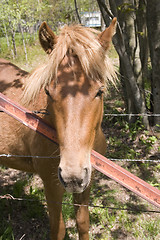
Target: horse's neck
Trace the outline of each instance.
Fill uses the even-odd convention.
[[[40,92],[40,93],[35,100],[28,105],[27,108],[32,111],[37,111],[43,109],[47,109],[47,104],[48,106],[47,101],[47,96],[44,91],[43,88]]]

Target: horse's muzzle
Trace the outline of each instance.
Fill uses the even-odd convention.
[[[76,193],[80,193],[84,191],[86,189],[90,182],[90,178],[91,174],[89,169],[87,168],[85,168],[82,170],[81,177],[73,175],[69,176],[65,176],[67,175],[63,173],[65,171],[63,171],[60,166],[58,169],[58,176],[61,183],[67,192]]]

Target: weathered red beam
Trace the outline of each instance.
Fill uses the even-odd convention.
[[[56,135],[56,131],[51,127],[43,121],[43,119],[38,116],[27,109],[12,101],[7,97],[1,93],[0,94],[0,110],[6,113],[22,123],[26,126],[39,133],[43,135],[49,139],[56,143],[58,143],[58,141]]]
[[[94,168],[111,178],[130,190],[146,200],[152,204],[158,207],[160,207],[160,190],[157,189],[131,173],[118,165],[114,163],[110,160],[98,153],[93,150],[92,149],[91,161]]]
[[[152,204],[160,208],[160,192],[157,188],[153,187],[149,184],[142,180],[126,170],[109,160],[100,154],[93,150],[92,149],[91,160],[93,167],[107,176],[113,179],[125,187],[132,191]],[[13,102],[1,93],[0,94],[0,110],[1,110],[13,117],[35,131],[41,134],[49,139],[54,142],[58,143],[56,135],[56,131],[46,123],[39,117],[18,104]]]

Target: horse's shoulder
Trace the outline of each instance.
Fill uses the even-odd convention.
[[[0,92],[3,92],[13,87],[14,88],[21,88],[23,85],[23,78],[27,76],[29,74],[26,71],[21,69],[14,64],[9,61],[5,59],[0,59]]]
[[[0,73],[2,72],[6,72],[6,73],[8,72],[14,74],[18,76],[23,76],[28,74],[29,73],[24,70],[20,68],[14,64],[9,61],[5,59],[1,59],[0,57]]]

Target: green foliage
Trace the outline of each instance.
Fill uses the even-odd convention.
[[[46,232],[46,227],[48,219],[46,217],[46,211],[43,204],[42,203],[44,199],[44,192],[41,188],[32,185],[32,175],[27,175],[26,173],[26,177],[20,180],[16,181],[13,185],[11,189],[6,187],[4,190],[1,187],[1,193],[2,195],[8,193],[17,198],[25,199],[22,201],[16,201],[8,200],[4,199],[0,200],[0,240],[13,240],[17,239],[15,233],[14,229],[15,227],[15,223],[20,220],[18,227],[19,229],[20,225],[26,224],[32,224],[36,226],[35,229],[35,234],[33,231],[32,235],[33,239],[37,239],[36,236],[41,236],[40,239],[45,240],[48,236]],[[45,228],[40,231],[36,222],[41,220],[45,219]],[[29,190],[26,191],[27,187]]]
[[[65,221],[70,218],[74,218],[74,208],[72,204],[73,202],[73,198],[71,194],[67,193],[65,193],[63,199],[64,205],[62,207],[62,213],[64,213],[63,216]],[[71,206],[69,205],[70,203],[71,205]]]
[[[13,233],[13,230],[11,224],[7,224],[5,221],[5,224],[4,222],[1,230],[0,233],[0,240],[15,240]]]
[[[77,22],[77,14],[76,16],[74,1],[70,0],[62,1],[63,0],[56,1],[42,0],[10,0],[8,1],[4,0],[0,0],[0,51],[1,57],[17,59],[22,60],[22,56],[28,64],[27,59],[31,59],[28,55],[28,50],[25,45],[30,46],[31,44],[35,44],[35,36],[40,25],[43,21],[47,22],[53,30],[57,32],[57,28],[62,25]],[[91,7],[88,1],[82,0],[78,2],[79,11],[89,11],[90,7]],[[93,3],[92,6],[92,10],[97,9],[97,4]]]
[[[21,1],[17,0],[13,0],[9,1],[1,0],[0,3],[0,42],[2,42],[0,45],[0,51],[1,55],[11,56],[13,59],[18,57],[22,55],[27,59],[26,43],[31,43],[31,40],[34,39],[34,34],[37,33],[37,29],[39,25],[47,15],[51,8],[51,5],[48,4],[48,1],[43,1],[23,0]],[[18,47],[22,48],[22,46],[24,47],[23,54],[19,53],[17,49]],[[30,35],[29,40],[27,37]],[[3,45],[5,40],[5,46]]]
[[[138,223],[135,223],[134,225],[135,229],[134,231],[134,235],[136,238],[137,239],[151,240],[156,239],[154,240],[158,239],[157,240],[159,239],[158,235],[159,237],[159,227],[160,221],[158,218],[155,222],[154,220],[149,218],[148,219],[144,219],[146,218],[144,217],[139,216]]]
[[[151,150],[153,146],[156,142],[157,141],[157,137],[155,136],[150,136],[142,135],[140,138],[141,143],[145,145],[148,150]]]
[[[122,12],[123,13],[129,14],[135,11],[135,9],[133,5],[134,4],[128,3],[124,3],[118,6],[118,10]]]
[[[24,188],[27,183],[27,179],[23,180],[19,180],[15,182],[17,183],[15,183],[13,189],[13,193],[14,197],[21,197],[24,191]]]

